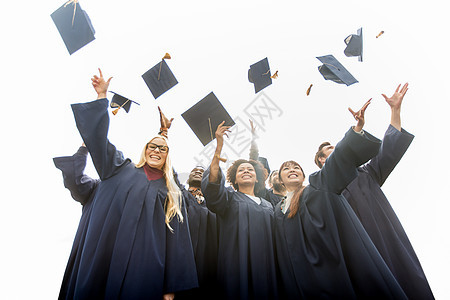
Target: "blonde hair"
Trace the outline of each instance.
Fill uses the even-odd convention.
[[[176,216],[180,222],[183,222],[183,216],[181,211],[182,203],[182,194],[180,189],[174,179],[173,168],[172,169],[169,153],[167,153],[166,159],[164,164],[162,168],[163,174],[168,192],[166,197],[164,206],[165,212],[165,222],[167,227],[172,231],[173,231],[170,225],[171,220]],[[147,163],[146,159],[146,155],[147,145],[156,138],[160,138],[164,140],[168,144],[167,138],[161,135],[157,135],[150,140],[145,146],[141,154],[140,160],[138,164],[136,164],[136,168],[141,168]]]

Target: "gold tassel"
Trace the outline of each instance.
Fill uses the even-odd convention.
[[[112,114],[115,115],[117,114],[120,108],[120,107],[112,111]]]
[[[383,30],[375,37],[378,38],[383,34],[384,34],[384,31]]]
[[[309,96],[311,89],[313,85],[314,84],[310,84],[309,88],[307,90],[306,95]]]
[[[160,63],[159,69],[158,76],[157,80],[159,81],[160,80],[160,76],[162,64],[162,61],[165,59],[171,59],[171,57],[169,53],[165,53],[164,57],[163,57],[161,62]]]
[[[277,79],[278,77],[278,70],[270,77],[273,79]]]

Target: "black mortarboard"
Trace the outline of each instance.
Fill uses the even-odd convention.
[[[114,116],[118,111],[121,108],[126,109],[124,110],[128,113],[130,109],[131,105],[132,102],[138,104],[136,105],[140,105],[140,104],[132,100],[122,96],[114,92],[110,91],[110,92],[114,94],[111,101],[110,106],[112,108],[117,108],[117,109],[113,111]]]
[[[182,116],[192,130],[202,143],[205,146],[215,138],[215,133],[218,126],[221,122],[225,121],[224,126],[233,126],[235,123],[228,113],[216,97],[213,92],[212,92],[182,114]]]
[[[363,43],[362,28],[357,29],[357,35],[352,34],[347,37],[344,41],[347,46],[344,51],[344,54],[348,57],[358,56],[358,59],[361,63],[363,60],[362,56],[363,54]]]
[[[142,77],[153,95],[155,99],[156,99],[177,84],[178,82],[174,75],[165,61],[164,57],[163,59],[148,71],[142,75]]]
[[[272,84],[272,79],[269,65],[268,60],[266,57],[258,62],[250,66],[250,68],[248,71],[248,78],[249,82],[254,83],[255,93],[257,93],[266,87]]]
[[[353,84],[358,82],[333,55],[325,55],[327,56],[315,57],[318,59],[324,64],[320,66],[319,65],[318,70],[323,76],[326,80],[331,80],[337,83],[349,85]]]
[[[76,1],[69,1],[51,14],[51,16],[70,54],[70,55],[95,39],[94,35],[95,31],[89,18],[86,12],[82,10],[80,4]]]
[[[270,173],[270,168],[268,162],[268,160],[264,157],[260,157],[262,156],[258,157],[258,161],[262,164],[267,171],[269,176]]]

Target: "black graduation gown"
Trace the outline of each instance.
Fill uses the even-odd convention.
[[[88,225],[88,221],[90,217],[92,205],[92,200],[95,194],[99,181],[84,174],[88,152],[86,147],[80,147],[78,151],[73,156],[55,157],[53,160],[56,167],[62,171],[64,181],[64,185],[70,192],[74,200],[79,201],[82,205],[82,213],[69,258],[64,275],[61,287],[61,291],[63,291],[67,294],[73,294],[73,286],[69,285],[72,274],[76,274],[81,256],[82,248],[85,238],[86,229]],[[66,295],[59,295],[64,299]]]
[[[77,127],[91,155],[95,167],[101,180],[94,197],[82,247],[81,257],[76,272],[72,274],[68,290],[61,290],[61,298],[72,299],[161,299],[164,294],[197,287],[197,278],[192,248],[185,211],[183,210],[184,222],[180,223],[176,217],[170,223],[173,233],[165,225],[164,203],[167,193],[164,178],[149,181],[143,169],[137,167],[128,159],[124,159],[122,154],[106,139],[109,125],[108,99],[101,99],[93,102],[72,105]]]
[[[216,215],[207,208],[205,201],[198,203],[197,199],[187,190],[183,187],[182,191],[186,200],[187,212],[189,223],[189,228],[198,276],[199,288],[183,293],[176,294],[176,297],[182,299],[214,299],[217,294],[217,282],[216,277],[217,271],[218,231],[216,221]]]
[[[272,189],[266,189],[263,191],[264,195],[262,195],[263,198],[270,202],[273,206],[274,208],[283,198],[283,196],[279,195],[274,193]]]
[[[418,258],[399,220],[385,195],[380,188],[402,157],[415,137],[403,129],[399,132],[394,126],[390,125],[385,134],[379,153],[368,163],[358,168],[358,177],[349,184],[343,193],[386,263],[407,295],[409,299],[430,299],[434,298]]]
[[[273,299],[277,297],[276,271],[273,244],[273,206],[262,197],[260,206],[243,193],[235,191],[230,187],[225,187],[225,179],[220,171],[220,183],[209,183],[210,168],[203,173],[202,188],[207,207],[216,214],[219,231],[219,243],[217,273],[218,283],[222,288],[216,294],[217,298],[222,292],[226,299]]]
[[[404,293],[375,247],[345,198],[340,193],[357,175],[357,167],[377,154],[381,142],[367,132],[361,136],[350,129],[336,146],[323,168],[309,177],[309,185],[304,189],[300,202],[298,214],[288,219],[289,209],[284,215],[281,210],[282,201],[275,207],[275,235],[277,259],[280,272],[283,296],[288,299],[407,299]]]

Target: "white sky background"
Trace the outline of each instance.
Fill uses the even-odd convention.
[[[51,158],[73,154],[81,144],[70,107],[71,103],[92,101],[96,98],[90,79],[100,66],[105,76],[114,76],[109,88],[141,103],[126,114],[123,110],[111,118],[109,138],[128,157],[137,160],[143,146],[159,129],[157,105],[170,117],[176,117],[170,132],[172,161],[178,173],[189,172],[204,148],[180,115],[212,90],[231,115],[247,121],[244,109],[256,98],[253,87],[247,80],[247,69],[252,64],[268,56],[272,72],[279,70],[279,78],[264,90],[265,95],[277,104],[281,112],[258,129],[260,154],[268,158],[272,169],[278,168],[284,160],[297,160],[308,174],[317,170],[313,162],[314,153],[322,141],[338,142],[354,121],[347,110],[348,106],[358,110],[368,98],[374,98],[366,113],[366,130],[381,138],[389,123],[391,111],[380,94],[392,95],[397,84],[410,82],[410,89],[405,97],[402,113],[402,126],[417,137],[383,188],[410,238],[437,299],[449,299],[448,271],[450,267],[449,208],[449,163],[447,158],[449,97],[447,75],[450,64],[446,57],[450,50],[447,40],[449,21],[444,1],[415,2],[407,1],[377,1],[374,5],[357,1],[229,1],[220,3],[209,1],[84,1],[80,4],[90,17],[96,32],[96,40],[70,56],[50,16],[64,1],[11,1],[0,10],[2,40],[0,60],[3,107],[0,123],[3,143],[0,156],[4,157],[0,220],[1,245],[0,256],[0,299],[56,299],[81,213],[81,207],[64,187],[61,174],[54,166]],[[173,58],[167,62],[180,83],[155,101],[140,75],[157,63],[167,51]],[[332,53],[360,82],[348,87],[324,80],[316,68],[321,64],[315,57]],[[364,63],[343,54],[345,37],[363,26]],[[98,176],[90,163],[86,172],[93,177]],[[310,97],[305,94],[310,83],[314,84]],[[379,38],[374,38],[382,29],[386,33]],[[238,158],[229,150],[230,160]],[[247,158],[248,148],[241,155]]]

